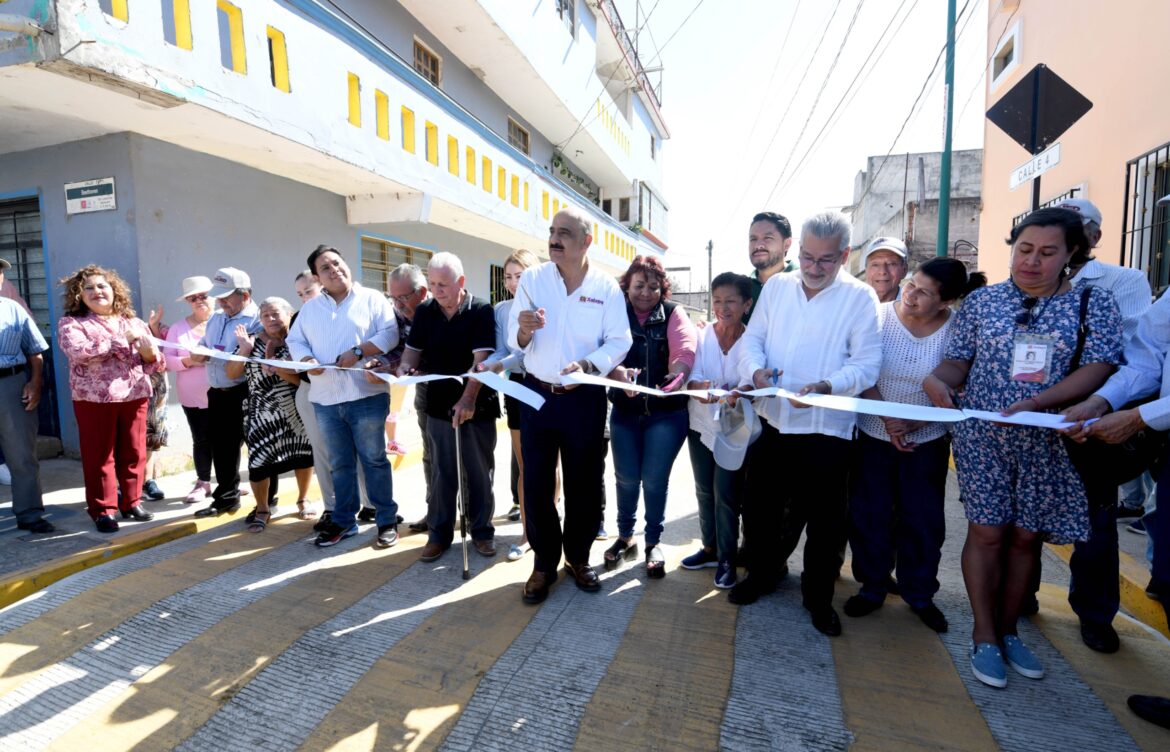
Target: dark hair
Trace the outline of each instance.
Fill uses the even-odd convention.
[[[1082,265],[1091,259],[1091,248],[1083,226],[1083,216],[1074,210],[1050,207],[1040,209],[1030,213],[1012,229],[1007,241],[1008,245],[1014,245],[1025,228],[1033,226],[1042,227],[1057,226],[1063,228],[1066,247],[1073,252],[1068,264],[1074,267]]]
[[[317,271],[315,265],[315,261],[322,255],[329,252],[333,252],[339,256],[342,256],[341,252],[334,247],[321,244],[314,251],[310,253],[307,260],[307,264],[312,274],[316,275]]]
[[[64,287],[63,304],[64,315],[75,317],[86,316],[90,310],[83,300],[82,291],[88,278],[96,276],[102,276],[110,286],[112,293],[112,312],[122,317],[133,318],[136,314],[134,310],[128,285],[113,269],[91,264],[77,270],[71,275],[60,280],[60,284]]]
[[[761,221],[772,223],[786,240],[792,238],[792,229],[789,220],[781,214],[765,211],[756,214],[752,219],[751,224]]]
[[[671,283],[660,260],[652,256],[638,255],[633,260],[630,266],[619,280],[620,289],[626,294],[629,290],[630,284],[634,274],[643,274],[648,280],[652,277],[657,279],[661,287],[661,295],[663,300],[670,298]]]
[[[744,275],[732,272],[725,272],[716,276],[712,281],[710,287],[711,292],[720,287],[734,287],[737,293],[746,301],[752,300],[752,287],[750,278]]]
[[[944,257],[931,259],[921,264],[916,271],[924,274],[939,283],[939,296],[942,301],[953,301],[964,297],[973,291],[988,284],[986,274],[979,271],[968,273],[965,264],[957,259]]]

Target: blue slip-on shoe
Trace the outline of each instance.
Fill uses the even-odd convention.
[[[972,644],[971,653],[971,667],[976,678],[986,685],[997,688],[1003,688],[1007,686],[1006,668],[1002,653],[999,647],[991,643]]]
[[[718,563],[714,581],[715,587],[721,589],[731,589],[737,582],[737,576],[736,569],[727,561],[723,561]]]
[[[1004,646],[1004,653],[1007,663],[1018,673],[1028,678],[1035,679],[1041,679],[1044,675],[1043,667],[1035,656],[1020,639],[1017,635],[1006,635],[1003,642]]]
[[[684,569],[693,570],[717,567],[719,563],[716,554],[701,547],[697,552],[684,558],[679,565]]]

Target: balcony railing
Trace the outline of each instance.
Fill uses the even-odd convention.
[[[640,59],[630,34],[622,20],[613,0],[600,0],[599,6],[612,32],[616,38],[640,86],[649,96],[656,110],[661,111],[661,78],[657,86],[652,84]]]

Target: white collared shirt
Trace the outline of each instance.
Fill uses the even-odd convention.
[[[690,376],[691,381],[711,381],[713,388],[732,389],[740,385],[738,366],[743,350],[743,336],[739,338],[726,354],[722,352],[713,323],[699,330],[695,364]],[[702,444],[713,452],[715,435],[719,429],[716,414],[721,407],[719,403],[705,404],[695,399],[688,399],[689,428],[699,433]]]
[[[1127,345],[1137,330],[1139,317],[1150,307],[1153,298],[1151,288],[1145,273],[1140,270],[1102,262],[1093,258],[1085,264],[1071,280],[1072,286],[1089,285],[1108,290],[1112,293],[1119,309],[1123,324],[1122,340],[1123,346]]]
[[[810,299],[804,292],[800,271],[774,275],[765,286],[743,337],[744,347],[739,367],[741,381],[750,384],[755,371],[762,368],[777,369],[783,372],[777,385],[795,391],[819,381],[829,382],[834,395],[855,396],[876,383],[882,363],[881,339],[877,316],[878,300],[875,292],[866,284],[841,271],[833,282]],[[786,398],[767,398],[756,411],[782,433],[793,434],[819,433],[847,439],[852,437],[856,417],[850,412],[820,408],[793,408]]]
[[[334,364],[340,355],[365,342],[375,344],[381,352],[388,352],[398,344],[400,336],[393,307],[383,294],[356,284],[339,304],[325,290],[301,308],[287,338],[292,359],[298,361],[310,356],[322,364]],[[363,374],[327,369],[321,374],[311,376],[310,401],[323,405],[334,405],[386,392],[386,385],[369,383]]]
[[[623,361],[632,343],[624,295],[612,277],[589,267],[580,286],[569,294],[562,276],[555,263],[547,262],[525,270],[520,281],[516,304],[511,307],[508,320],[508,347],[524,352],[524,369],[536,378],[547,383],[561,384],[561,370],[571,362],[588,359],[604,376]],[[519,312],[530,309],[529,297],[533,306],[544,309],[546,325],[535,332],[527,347],[519,347]]]

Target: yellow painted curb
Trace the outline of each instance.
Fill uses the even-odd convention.
[[[1149,578],[1149,574],[1143,565],[1124,552],[1119,552],[1119,571],[1120,599],[1122,608],[1135,618],[1170,638],[1170,626],[1167,622],[1166,612],[1160,603],[1149,598],[1145,593],[1145,583]],[[1046,544],[1049,550],[1067,563],[1071,558],[1073,545],[1058,545]]]

